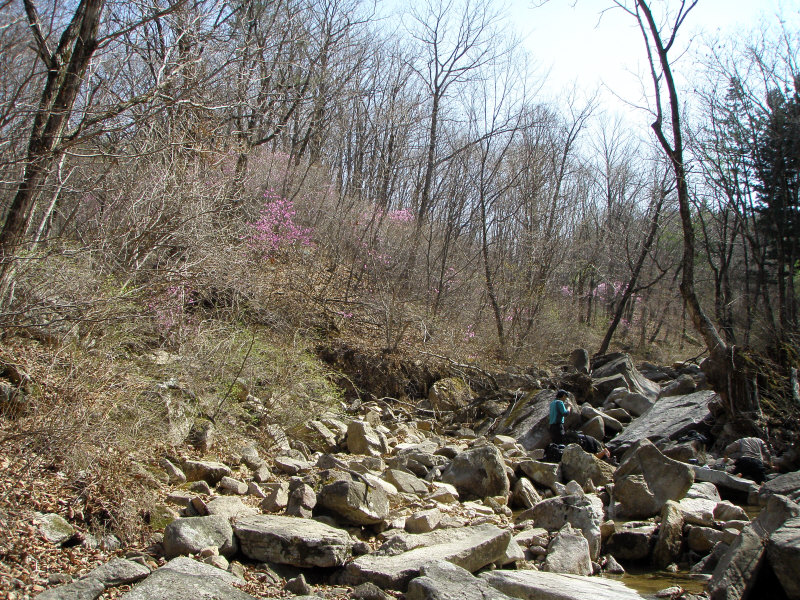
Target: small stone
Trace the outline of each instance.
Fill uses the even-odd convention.
[[[225,492],[237,495],[245,495],[248,490],[248,485],[228,476],[224,476],[219,483],[219,487],[225,494]]]
[[[193,492],[206,495],[211,495],[212,491],[210,485],[205,481],[196,481],[191,483],[188,489]]]
[[[301,574],[293,579],[289,579],[284,587],[284,590],[288,591],[298,596],[306,596],[311,594],[313,590],[309,584],[305,580],[304,576]]]

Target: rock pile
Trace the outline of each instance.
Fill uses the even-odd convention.
[[[237,600],[254,597],[242,590],[243,563],[287,574],[286,590],[310,598],[320,584],[354,587],[353,597],[384,598],[386,591],[405,592],[407,599],[604,598],[624,599],[641,597],[619,582],[595,575],[618,571],[620,562],[674,569],[678,563],[709,579],[712,599],[757,597],[759,581],[755,570],[768,565],[788,598],[799,598],[795,575],[799,549],[798,473],[773,480],[761,489],[721,471],[696,465],[699,452],[687,450],[683,436],[707,423],[713,393],[702,390],[702,378],[684,373],[656,384],[636,370],[627,356],[615,356],[590,372],[583,359],[566,377],[580,377],[586,396],[573,403],[570,426],[595,433],[620,455],[619,466],[603,461],[574,444],[565,447],[560,463],[544,462],[542,449],[550,441],[545,419],[553,390],[531,392],[487,418],[471,413],[469,423],[457,419],[473,405],[466,386],[450,382],[436,387],[427,401],[438,410],[450,410],[450,431],[442,431],[438,423],[381,403],[363,403],[357,417],[328,416],[309,422],[302,443],[283,436],[268,457],[249,444],[217,461],[162,456],[158,463],[172,488],[162,508],[169,522],[152,553],[169,561],[151,571],[152,563],[141,558],[112,561],[77,580],[43,592],[41,599],[96,598],[111,586],[135,584],[122,598],[184,599],[202,597]],[[767,506],[755,522],[719,494],[732,486]],[[39,526],[53,543],[62,543],[70,524],[42,515]]]

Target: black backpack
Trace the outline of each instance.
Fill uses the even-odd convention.
[[[562,457],[565,447],[565,445],[561,444],[550,443],[545,449],[543,460],[544,462],[553,463],[558,463],[561,461]]]

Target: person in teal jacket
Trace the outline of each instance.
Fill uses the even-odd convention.
[[[563,390],[559,390],[556,394],[555,399],[550,403],[549,412],[549,430],[553,442],[559,444],[563,443],[563,437],[565,432],[564,423],[565,416],[570,413],[570,408],[563,402],[567,397],[567,392]]]

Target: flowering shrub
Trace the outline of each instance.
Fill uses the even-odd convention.
[[[261,212],[260,218],[257,222],[250,224],[252,231],[249,241],[251,245],[266,256],[273,256],[280,250],[298,243],[309,247],[312,243],[311,237],[313,232],[311,228],[300,227],[295,221],[296,212],[293,201],[282,197],[272,190],[268,190],[264,195],[267,200]]]
[[[150,298],[147,304],[148,309],[160,331],[163,338],[172,342],[177,342],[182,330],[191,320],[186,313],[186,308],[196,303],[195,292],[190,286],[181,283],[170,286],[163,292]]]

